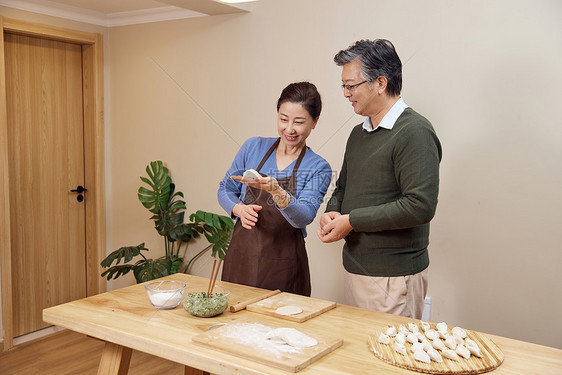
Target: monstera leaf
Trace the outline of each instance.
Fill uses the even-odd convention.
[[[208,242],[212,244],[212,257],[218,255],[223,261],[230,242],[230,233],[234,226],[232,219],[226,216],[211,213],[200,210],[190,216],[190,220],[194,223],[195,230],[204,234]]]
[[[138,199],[140,200],[144,207],[154,214],[158,214],[167,208],[170,198],[170,191],[171,179],[169,176],[168,170],[161,161],[150,162],[146,169],[149,179],[145,177],[140,177],[140,179],[151,187],[151,189],[141,186],[138,190]]]
[[[169,238],[169,233],[177,226],[183,224],[184,218],[186,206],[184,201],[177,197],[183,197],[183,193],[179,192],[175,192],[175,184],[171,183],[170,186],[170,195],[168,196],[169,200],[166,205],[165,209],[161,210],[150,218],[155,221],[155,228],[161,236],[165,236]]]
[[[143,245],[122,247],[110,254],[101,262],[101,266],[107,269],[101,274],[109,280],[127,274],[131,269],[138,283],[180,272],[184,260],[180,253],[181,249],[185,255],[185,244],[192,239],[204,235],[210,244],[190,259],[183,271],[188,271],[191,264],[200,256],[211,249],[213,257],[217,254],[223,260],[229,244],[231,231],[235,225],[230,217],[215,214],[199,210],[189,216],[190,222],[184,224],[186,204],[183,193],[175,190],[175,185],[170,177],[168,168],[160,161],[153,161],[146,168],[147,177],[139,177],[145,185],[138,188],[138,198],[141,204],[153,215],[149,218],[154,221],[155,228],[164,240],[165,256],[155,259],[147,259],[142,252],[149,250]],[[129,264],[137,256],[143,257],[134,264]]]
[[[170,259],[166,257],[162,257],[157,259],[143,259],[137,262],[134,266],[134,270],[133,272],[137,283],[148,281],[158,278],[166,276],[170,274],[171,263],[172,263]]]
[[[122,265],[117,265],[109,268],[104,271],[101,275],[102,277],[107,276],[107,280],[111,280],[112,278],[116,279],[120,276],[127,274],[130,270],[134,269],[135,265],[131,264],[124,264]]]
[[[125,258],[124,259],[124,263],[129,262],[134,257],[140,255],[142,250],[149,251],[145,246],[145,242],[135,246],[122,247],[114,251],[110,254],[101,262],[101,266],[105,268],[109,267],[115,261],[116,265],[120,263],[121,259]]]

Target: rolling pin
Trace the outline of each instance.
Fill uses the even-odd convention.
[[[267,293],[262,295],[246,301],[240,302],[235,305],[230,306],[230,312],[236,312],[245,309],[247,305],[257,302],[275,295],[281,293],[281,291],[277,289],[278,290],[271,291]]]

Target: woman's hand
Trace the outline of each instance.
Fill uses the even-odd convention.
[[[283,189],[278,183],[276,179],[272,177],[260,177],[252,179],[245,179],[241,176],[231,176],[230,178],[241,183],[251,187],[269,192],[272,196],[275,203],[281,208],[286,207],[289,203],[291,199],[290,194]]]
[[[256,224],[258,220],[258,213],[262,208],[262,206],[256,205],[246,205],[242,203],[237,203],[233,208],[232,212],[235,216],[239,217],[242,226],[246,229],[252,229]]]
[[[230,178],[241,183],[254,188],[266,191],[272,193],[279,191],[281,189],[276,179],[272,177],[260,177],[252,179],[245,179],[241,176],[234,176],[233,174]]]

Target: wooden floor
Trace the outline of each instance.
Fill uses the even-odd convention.
[[[0,375],[31,375],[35,374],[50,375],[96,375],[104,343],[96,339],[71,331],[65,330],[34,341],[19,345],[5,352],[0,353]],[[140,352],[133,351],[131,362],[128,374],[135,375],[184,375],[184,365],[169,361]]]

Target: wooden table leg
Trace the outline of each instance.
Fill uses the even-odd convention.
[[[132,349],[115,344],[110,342],[106,342],[103,351],[97,375],[126,375],[128,371],[129,366],[132,353]]]
[[[185,371],[184,375],[210,375],[209,373],[198,369],[196,369],[186,365],[185,367]]]

